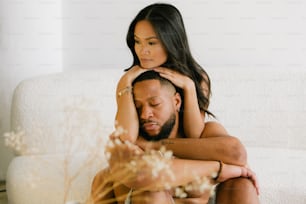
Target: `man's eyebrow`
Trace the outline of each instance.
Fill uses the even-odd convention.
[[[147,38],[145,38],[145,40],[158,39],[156,36],[151,36]],[[135,38],[140,38],[136,35],[134,35]]]
[[[148,101],[158,98],[162,98],[159,96],[153,96],[148,98],[145,100]],[[139,101],[139,99],[137,100],[137,98],[134,98],[135,103],[137,101],[137,102],[141,102],[141,98]]]
[[[159,96],[153,96],[148,99],[150,100],[158,98],[162,98]]]

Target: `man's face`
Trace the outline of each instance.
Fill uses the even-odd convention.
[[[169,137],[170,136],[174,137],[177,133],[177,110],[179,110],[180,104],[180,98],[178,94],[167,86],[162,86],[158,80],[144,80],[146,81],[137,82],[134,86],[133,90],[134,94],[134,100],[136,108],[138,113],[140,128],[140,135],[149,140],[154,140],[154,141]]]

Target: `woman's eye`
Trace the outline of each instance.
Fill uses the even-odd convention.
[[[150,45],[154,45],[158,43],[156,42],[149,42],[148,44]]]

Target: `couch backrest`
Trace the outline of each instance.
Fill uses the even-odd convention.
[[[21,82],[15,91],[12,107],[12,125],[15,130],[19,127],[27,133],[23,140],[28,149],[35,149],[37,153],[52,153],[81,151],[95,144],[101,137],[105,142],[110,132],[114,130],[114,120],[116,108],[115,95],[116,85],[123,71],[119,69],[103,69],[99,70],[90,70],[66,72],[33,78]],[[306,91],[306,74],[299,72],[288,72],[245,69],[214,68],[209,70],[212,82],[212,88],[213,92],[210,109],[231,134],[238,137],[248,146],[256,146],[301,148],[306,149]]]
[[[248,146],[257,146],[276,147],[306,149],[306,70],[295,71],[289,70],[285,71],[281,70],[269,70],[254,68],[245,68],[220,67],[216,68],[210,68],[209,73],[211,77],[213,93],[212,92],[211,111],[217,115],[223,125],[226,127],[230,134],[237,136]]]
[[[118,69],[105,69],[101,70],[90,70],[65,72],[32,78],[21,82],[16,89],[14,94],[12,106],[12,130],[20,129],[25,131],[25,136],[23,140],[26,145],[26,149],[38,154],[56,153],[82,151],[100,141],[101,137],[106,141],[109,134],[114,128],[114,122],[116,107],[115,95],[116,85],[124,70]]]

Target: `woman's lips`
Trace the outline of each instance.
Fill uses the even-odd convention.
[[[149,63],[153,61],[152,59],[141,59],[141,62],[144,63]]]

